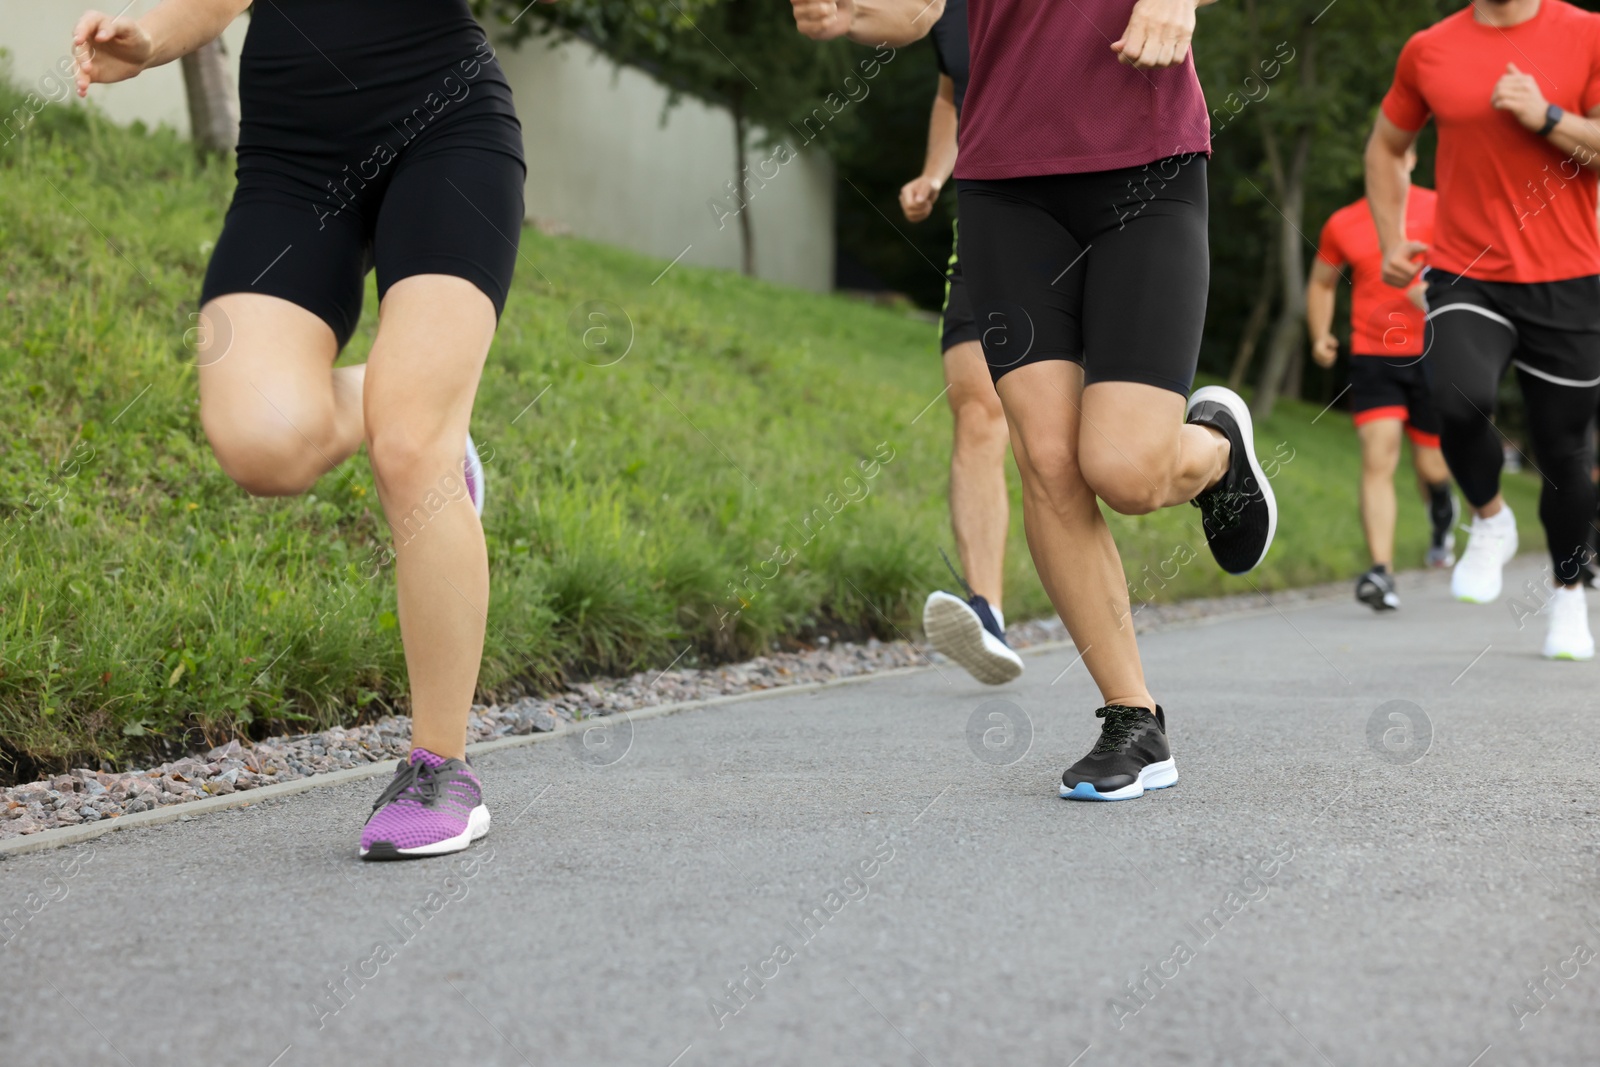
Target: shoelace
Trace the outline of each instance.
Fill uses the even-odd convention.
[[[1096,710],[1095,716],[1104,720],[1100,739],[1092,750],[1090,755],[1115,752],[1128,742],[1150,714],[1146,709],[1117,705],[1109,705]]]
[[[1476,561],[1480,557],[1487,555],[1493,558],[1498,556],[1505,536],[1503,531],[1482,525],[1470,531],[1467,547],[1463,555]]]
[[[436,800],[444,784],[433,767],[422,760],[402,766],[395,777],[373,804],[374,812],[405,794],[425,806]]]

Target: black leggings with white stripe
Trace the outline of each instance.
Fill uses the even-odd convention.
[[[1473,507],[1485,506],[1499,493],[1504,438],[1493,422],[1499,385],[1509,364],[1516,367],[1532,449],[1528,464],[1543,480],[1539,511],[1557,578],[1569,584],[1589,574],[1590,544],[1597,494],[1591,476],[1595,458],[1587,431],[1600,399],[1600,276],[1534,284],[1492,283],[1432,270],[1428,272],[1428,326],[1424,358],[1441,424],[1441,448],[1452,473]]]

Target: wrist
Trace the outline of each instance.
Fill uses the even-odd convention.
[[[1558,105],[1548,104],[1545,109],[1542,124],[1536,131],[1541,137],[1548,137],[1559,124],[1565,113]]]

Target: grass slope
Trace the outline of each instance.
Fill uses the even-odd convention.
[[[172,133],[115,128],[86,109],[51,104],[0,152],[3,315],[0,330],[0,718],[0,777],[133,756],[289,726],[317,727],[404,703],[405,673],[385,552],[389,539],[365,462],[358,456],[300,500],[251,500],[221,475],[202,438],[190,351],[195,295],[232,186],[230,167],[200,164]],[[934,547],[950,542],[944,501],[949,427],[932,326],[897,313],[680,265],[577,240],[549,238],[525,231],[518,277],[482,383],[473,430],[488,455],[493,602],[481,680],[485,696],[547,686],[577,675],[746,656],[779,640],[823,633],[909,634],[926,591],[950,584]],[[1355,442],[1344,417],[1288,402],[1258,431],[1283,504],[1279,546],[1253,581],[1265,589],[1351,576],[1364,564],[1355,505]],[[1250,589],[1211,566],[1189,507],[1138,519],[1113,518],[1137,601]],[[1008,565],[1007,613],[1018,619],[1050,610],[1028,562],[1017,506]],[[1402,508],[1400,559],[1420,560],[1425,532],[1420,507]],[[361,359],[372,338],[372,299],[346,359]],[[1512,480],[1513,503],[1532,521],[1531,482]],[[589,317],[599,301],[611,302],[610,319]],[[21,100],[0,91],[3,114]]]

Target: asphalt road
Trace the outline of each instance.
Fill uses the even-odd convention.
[[[1057,799],[1059,772],[1093,743],[1095,695],[1071,650],[1032,656],[1019,683],[987,690],[951,667],[692,711],[600,735],[490,753],[478,761],[496,824],[468,859],[363,866],[353,850],[377,781],[339,788],[0,862],[0,913],[26,916],[0,932],[0,1063],[307,1065],[913,1065],[1294,1064],[1558,1065],[1600,1061],[1600,927],[1594,734],[1600,665],[1540,661],[1541,619],[1519,629],[1508,605],[1456,606],[1438,577],[1407,579],[1403,612],[1381,619],[1352,601],[1240,616],[1144,637],[1151,687],[1168,708],[1181,782],[1136,802],[1091,805]],[[1525,560],[1508,587],[1537,573]]]

